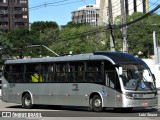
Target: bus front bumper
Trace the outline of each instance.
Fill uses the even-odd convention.
[[[158,98],[146,99],[131,99],[125,98],[123,97],[122,107],[153,107],[158,106]]]

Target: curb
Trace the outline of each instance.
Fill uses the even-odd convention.
[[[157,91],[160,96],[160,88],[157,88]]]

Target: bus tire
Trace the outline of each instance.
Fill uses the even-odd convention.
[[[89,105],[88,110],[90,113],[93,109],[92,108],[92,97],[89,101]]]
[[[102,102],[102,100],[100,96],[98,95],[94,95],[92,99],[92,110],[95,112],[99,112],[103,111]]]
[[[26,93],[22,98],[22,106],[23,108],[28,109],[32,108],[32,106],[33,106],[31,97],[29,93]]]

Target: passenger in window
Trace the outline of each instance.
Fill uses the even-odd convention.
[[[41,71],[42,67],[38,65],[38,66],[35,67],[35,73],[32,75],[31,76],[32,82],[42,82],[43,81],[42,77],[43,75],[38,73]]]
[[[43,74],[43,82],[48,82],[48,73],[45,71]]]
[[[39,76],[36,72],[35,74],[31,75],[32,82],[38,82],[39,78]]]

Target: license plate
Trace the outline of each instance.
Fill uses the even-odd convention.
[[[146,102],[142,103],[142,106],[148,106],[148,104],[149,103]]]

